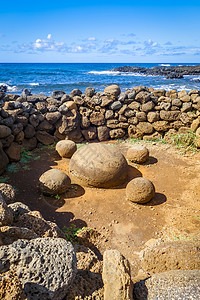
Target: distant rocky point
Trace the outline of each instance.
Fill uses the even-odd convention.
[[[200,75],[200,65],[191,66],[187,65],[183,65],[179,66],[158,66],[150,68],[138,67],[126,66],[115,68],[109,71],[114,71],[130,73],[136,73],[148,75],[160,76],[164,76],[168,79],[179,79],[183,78],[184,75]]]

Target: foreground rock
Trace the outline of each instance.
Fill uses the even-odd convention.
[[[150,278],[146,280],[142,281],[134,285],[134,300],[152,300],[159,299],[168,300],[177,299],[175,300],[184,299],[191,299],[195,300],[199,299],[200,291],[200,270],[174,270],[169,272],[159,273],[154,275]]]
[[[70,178],[63,172],[59,170],[55,169],[51,169],[42,174],[39,179],[39,187],[42,193],[43,193],[47,195],[52,195],[61,194],[65,192],[70,188],[71,182]]]
[[[40,239],[30,240],[32,241],[19,240],[8,246],[2,246],[0,249],[0,261],[1,259],[0,270],[1,273],[12,270],[17,274],[28,299],[33,300],[44,299],[42,300],[61,299],[67,294],[67,290],[75,277],[76,271],[76,259],[74,250],[70,242],[67,242],[63,239],[58,239],[46,238]]]
[[[15,273],[11,271],[12,272],[7,272],[0,275],[0,299],[9,300],[25,300],[27,299],[24,292],[22,288],[22,286],[18,277]]]
[[[157,245],[153,245],[144,249],[140,254],[141,264],[142,269],[146,271],[147,273],[152,274],[163,272],[170,270],[180,269],[185,270],[196,269],[200,269],[200,243],[196,243],[188,241],[175,241],[171,242],[162,242]]]
[[[4,199],[0,193],[0,226],[9,225],[11,225],[13,221],[13,215],[11,211],[4,200]]]
[[[4,199],[7,204],[13,203],[15,199],[15,192],[14,188],[10,185],[5,183],[0,183],[0,192],[2,195]]]
[[[128,200],[136,203],[143,204],[149,202],[155,195],[155,188],[153,184],[150,180],[147,179],[142,177],[138,177],[131,180],[128,184],[126,188],[126,196]]]
[[[70,175],[74,180],[75,182],[85,186],[108,187],[106,188],[117,186],[121,184],[126,180],[127,176],[128,165],[125,158],[118,149],[112,146],[103,144],[93,143],[95,144],[89,144],[82,147],[73,155],[70,161],[69,168]]]
[[[56,150],[61,157],[65,158],[69,158],[74,154],[77,149],[77,147],[75,143],[76,142],[74,142],[70,140],[61,140],[63,141],[59,141],[56,145]]]
[[[126,157],[128,157],[126,158],[132,162],[140,164],[140,163],[144,163],[149,157],[149,153],[148,149],[144,146],[140,145],[136,145],[132,146],[128,149]]]
[[[104,300],[131,300],[133,299],[132,292],[132,286],[130,274],[130,266],[128,260],[127,260],[121,255],[119,251],[115,250],[108,250],[104,252],[103,263],[103,271],[102,275],[104,283]]]

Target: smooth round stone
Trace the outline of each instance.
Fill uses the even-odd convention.
[[[133,202],[141,204],[149,202],[155,195],[155,188],[152,182],[151,181],[147,179],[142,177],[137,177],[139,178],[135,178],[129,182],[126,188],[126,195],[127,199]]]
[[[148,149],[144,146],[140,145],[135,145],[128,149],[126,157],[128,157],[126,158],[132,162],[140,164],[140,163],[144,163],[149,157],[149,153]]]
[[[69,166],[70,177],[77,183],[84,186],[104,187],[105,188],[114,187],[124,183],[127,177],[128,171],[128,165],[126,160],[117,147],[98,143],[94,143],[83,146],[72,156]]]
[[[55,169],[51,169],[42,174],[39,179],[39,187],[42,193],[49,195],[52,195],[61,194],[65,192],[69,189],[71,185],[71,181],[69,177],[63,172],[59,170]]]
[[[74,154],[77,149],[77,147],[75,143],[76,142],[74,142],[70,140],[63,140],[59,141],[56,145],[56,150],[61,157],[65,158],[69,158]]]

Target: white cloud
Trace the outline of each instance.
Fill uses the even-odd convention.
[[[51,39],[52,35],[53,34],[48,34],[47,37],[47,39]]]
[[[96,38],[94,37],[90,37],[89,36],[88,41],[96,41]]]

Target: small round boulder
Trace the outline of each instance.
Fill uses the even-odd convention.
[[[69,158],[76,152],[77,148],[76,143],[70,140],[62,140],[60,141],[56,144],[56,150],[61,157],[65,158]]]
[[[98,143],[94,143],[83,146],[79,149],[72,157],[70,161],[69,168],[70,176],[77,183],[84,186],[90,186],[108,188],[117,186],[125,182],[128,172],[128,165],[126,160],[117,147],[112,146]]]
[[[0,185],[0,195],[1,193],[7,205],[8,204],[13,203],[15,199],[15,191],[13,187],[10,184],[2,183]]]
[[[128,157],[126,158],[132,162],[140,164],[140,163],[144,163],[149,157],[149,153],[148,149],[144,146],[140,145],[135,145],[128,149],[126,157]]]
[[[59,170],[55,169],[51,169],[42,174],[39,179],[39,187],[42,193],[48,195],[52,195],[61,194],[65,192],[69,189],[71,185],[71,181],[69,177],[63,172]]]
[[[149,202],[155,195],[155,188],[153,184],[150,180],[147,179],[142,177],[137,177],[139,178],[135,178],[129,182],[126,188],[126,195],[127,199],[135,203],[143,204]]]

